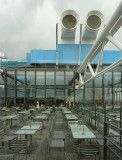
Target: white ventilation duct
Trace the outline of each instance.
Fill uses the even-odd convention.
[[[100,26],[103,26],[104,22],[104,17],[102,13],[98,11],[94,10],[92,11],[91,11],[87,14],[86,19],[86,23],[85,25],[82,39],[96,39],[98,30],[102,27]]]
[[[64,11],[61,15],[61,20],[60,18],[61,26],[61,38],[75,38],[75,32],[77,27],[79,23],[79,16],[75,11],[71,10],[68,10]]]

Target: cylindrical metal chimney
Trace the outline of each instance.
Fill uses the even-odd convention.
[[[104,21],[104,17],[102,13],[98,11],[94,10],[92,11],[91,11],[87,14],[86,19],[86,23],[85,25],[82,39],[96,39],[98,30],[99,30],[102,25],[103,25]]]
[[[71,10],[68,10],[64,11],[61,15],[61,20],[60,18],[61,26],[61,38],[75,38],[75,31],[79,23],[79,16],[75,11]]]

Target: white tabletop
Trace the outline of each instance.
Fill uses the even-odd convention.
[[[111,112],[109,113],[108,114],[108,115],[113,116],[119,116],[120,114],[121,113]]]
[[[66,114],[66,119],[69,120],[78,120],[78,118],[74,115],[70,114]]]
[[[67,110],[62,113],[66,114],[71,114],[72,112]]]
[[[81,132],[72,132],[73,138],[76,139],[92,139],[97,137],[91,132],[84,132],[84,134],[82,130]]]
[[[81,125],[81,126],[77,124],[72,124],[68,125],[70,126],[73,137],[73,138],[78,139],[86,139],[91,138],[89,139],[96,138],[96,137],[90,130],[86,125]]]
[[[34,130],[30,129],[27,129],[23,130],[25,129],[21,129],[17,131],[13,134],[18,135],[32,135],[36,134],[37,130],[38,129]]]
[[[47,111],[43,111],[42,114],[50,114],[50,110],[45,110]]]
[[[29,114],[29,111],[20,111],[22,112],[17,112],[20,114]]]
[[[32,126],[28,125],[26,126],[24,126],[20,129],[26,130],[30,130],[30,129],[34,130],[38,130],[41,126],[42,125],[30,125]]]
[[[18,116],[16,115],[11,115],[7,116],[1,116],[0,119],[3,120],[13,119],[14,118]]]
[[[40,119],[44,120],[48,119],[47,115],[39,115],[41,116],[37,116],[33,119]]]

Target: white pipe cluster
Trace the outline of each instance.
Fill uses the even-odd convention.
[[[67,10],[65,11],[61,14],[61,18],[60,20],[62,29],[61,27],[61,37],[64,38],[75,38],[75,32],[77,27],[79,23],[79,16],[75,11],[71,10]]]
[[[60,21],[61,25],[61,37],[62,39],[69,38],[75,39],[75,34],[77,26],[78,27],[80,19],[78,14],[75,11],[71,10],[65,10],[61,15]],[[102,13],[98,11],[94,10],[95,11],[91,11],[87,14],[86,19],[86,24],[85,22],[84,30],[83,34],[82,39],[96,39],[97,33],[99,29],[100,29],[104,22],[104,17]]]

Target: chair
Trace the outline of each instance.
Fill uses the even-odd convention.
[[[58,150],[58,148],[60,152],[62,148],[64,150],[65,150],[65,146],[64,141],[65,140],[53,139],[50,141],[49,148],[50,146],[49,150],[53,149]]]
[[[62,112],[61,111],[57,111],[56,114],[56,118],[63,118]]]
[[[89,159],[93,159],[96,160],[96,156],[99,155],[99,150],[100,146],[98,145],[93,145],[95,144],[88,145],[90,144],[87,145],[83,144],[85,145],[80,144],[78,148],[78,158],[81,159],[87,159],[85,158]]]
[[[65,154],[65,141],[61,139],[54,139],[50,138],[49,134],[47,137],[47,153],[48,159],[52,160],[50,159],[54,156],[56,156],[55,159],[60,159],[57,157],[62,157],[63,160],[66,158],[64,158]]]
[[[11,160],[15,160],[15,156],[12,154],[7,154],[5,155],[0,155],[0,160],[9,160],[7,159]]]
[[[4,129],[5,124],[4,123],[1,119],[0,121],[0,129]]]
[[[49,133],[50,138],[55,139],[65,140],[65,136],[64,131],[54,131],[52,130],[54,129],[50,128]]]
[[[55,120],[57,121],[54,123],[54,129],[58,130],[63,129],[63,121],[59,121]]]
[[[2,130],[4,129],[0,130],[0,141],[2,144],[2,148],[4,145],[4,143],[10,141],[8,140],[12,140],[16,139],[16,136],[12,135],[6,136],[4,130]]]
[[[54,130],[53,133],[53,134],[58,135],[65,135],[65,132],[62,130],[58,131]]]
[[[78,126],[78,121],[68,121],[68,127],[70,130],[70,124],[77,124]]]
[[[22,121],[19,114],[17,116],[12,119],[12,121],[15,123],[12,124],[12,128],[15,127],[21,126],[20,127],[22,126]]]
[[[120,137],[118,132],[111,130],[111,133],[110,131],[109,135],[114,142],[119,143],[120,141]]]
[[[5,126],[4,125],[4,129],[5,135],[10,136],[8,135],[12,135],[16,132],[15,128],[14,130],[11,130],[9,125]]]
[[[103,125],[99,123],[98,125],[98,129],[99,133],[103,135],[104,133],[104,126]]]
[[[29,157],[30,155],[30,145],[28,148],[27,141],[25,140],[11,140],[9,141],[8,142],[8,147],[10,152],[13,152],[11,151],[15,152],[22,153],[23,149],[25,152],[26,156],[26,160],[27,160],[27,154],[29,151]]]
[[[31,122],[32,126],[33,124],[36,125],[40,125],[41,128],[42,126],[42,122]]]
[[[10,126],[8,125],[4,127],[4,129],[5,135],[9,135],[10,130]]]
[[[40,125],[40,128],[37,130],[40,131],[40,136],[41,134],[41,133],[43,127],[43,123],[41,122],[31,122],[32,125]]]

